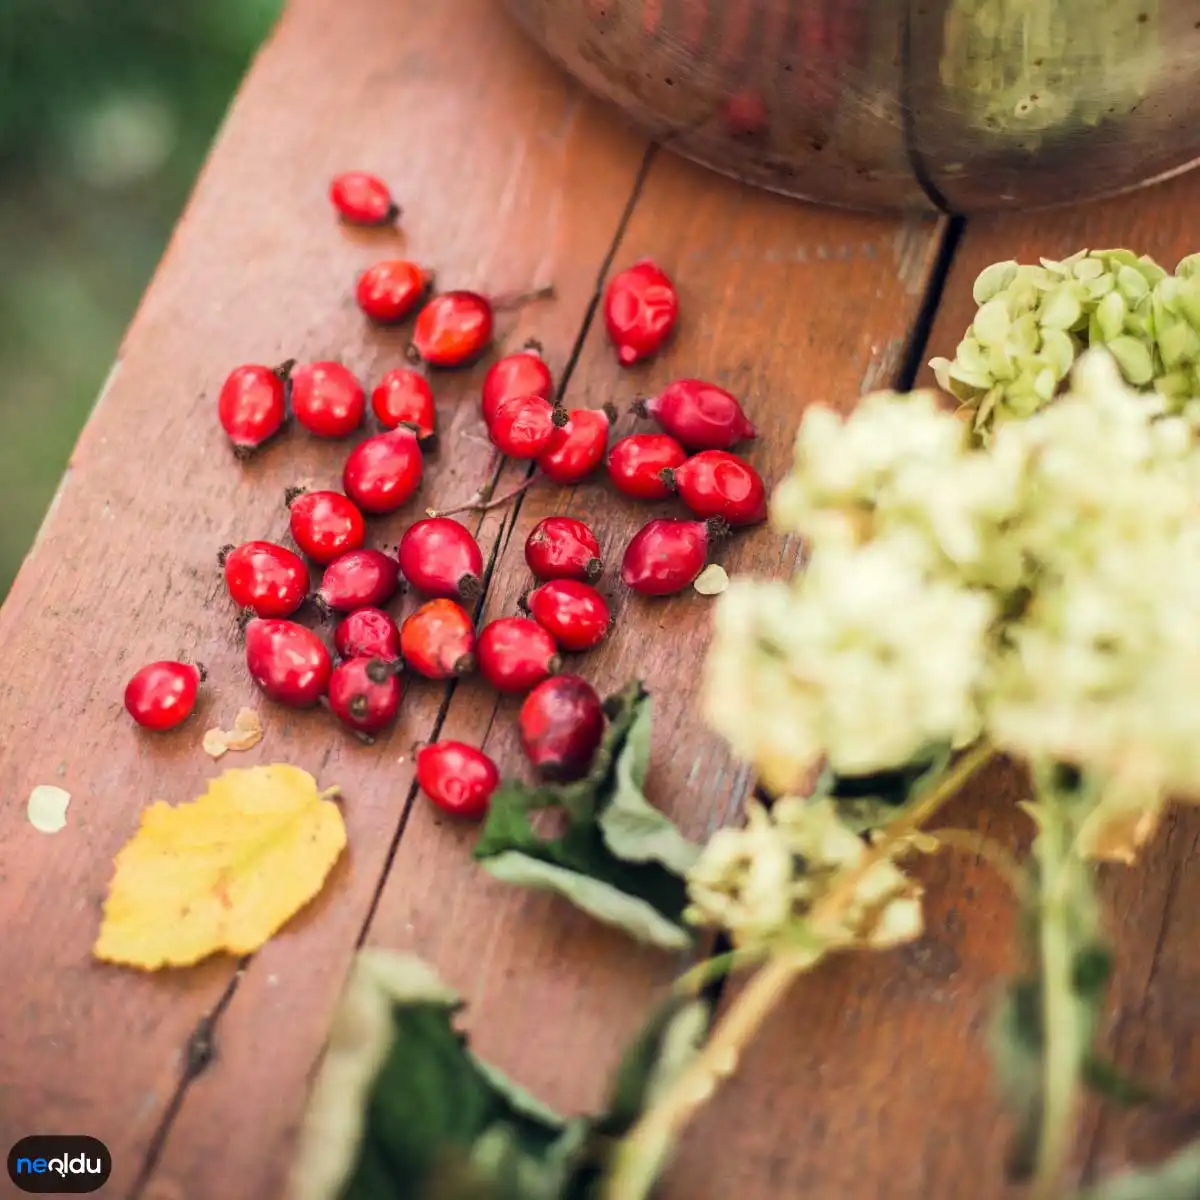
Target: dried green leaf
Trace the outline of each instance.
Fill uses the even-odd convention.
[[[640,684],[634,683],[609,703],[611,721],[590,774],[578,783],[533,787],[507,780],[494,795],[474,853],[487,871],[505,882],[556,892],[595,918],[622,929],[638,940],[671,949],[690,947],[694,936],[681,920],[687,901],[684,873],[698,853],[667,818],[648,803],[642,791],[650,751],[651,701]],[[529,816],[540,810],[560,810],[567,826],[560,836],[546,839],[534,830]]]
[[[1019,265],[1015,260],[993,263],[984,269],[975,280],[973,287],[973,297],[977,306],[981,306],[1006,290],[1016,277]]]
[[[1116,360],[1126,380],[1134,386],[1143,386],[1152,382],[1155,373],[1152,353],[1143,342],[1131,336],[1119,336],[1107,343],[1107,348]]]

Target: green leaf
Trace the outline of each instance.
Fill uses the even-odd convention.
[[[597,919],[622,929],[638,940],[676,951],[693,945],[694,934],[681,920],[687,901],[685,876],[699,849],[685,840],[668,818],[650,805],[642,791],[649,759],[651,736],[650,697],[636,681],[607,703],[610,723],[589,775],[573,784],[532,787],[508,780],[496,792],[473,854],[491,874],[507,882],[555,892]],[[541,810],[559,810],[567,825],[559,837],[545,838],[534,829],[530,815]]]
[[[1073,1200],[1200,1200],[1200,1143],[1193,1143],[1156,1166],[1130,1169],[1078,1193]]]

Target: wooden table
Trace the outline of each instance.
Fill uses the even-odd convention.
[[[398,729],[372,748],[341,735],[321,712],[298,715],[263,705],[266,740],[234,764],[290,760],[344,789],[351,850],[321,898],[252,959],[151,976],[95,965],[89,955],[113,858],[151,799],[190,799],[218,769],[199,751],[199,732],[254,702],[214,556],[224,542],[286,533],[285,485],[338,479],[338,453],[295,434],[245,468],[233,462],[214,419],[214,391],[234,363],[338,356],[369,380],[400,360],[406,333],[368,330],[349,297],[355,272],[395,248],[437,268],[441,284],[503,291],[553,280],[560,297],[507,320],[504,346],[538,336],[570,403],[625,402],[681,373],[711,377],[743,396],[763,435],[751,455],[770,480],[785,470],[802,408],[816,401],[847,407],[864,388],[928,381],[922,362],[951,348],[971,317],[970,281],[990,260],[1064,255],[1082,246],[1127,245],[1170,264],[1195,247],[1200,174],[1121,200],[1057,214],[948,222],[829,212],[749,190],[655,150],[567,82],[505,23],[492,0],[294,0],[246,81],[78,446],[41,535],[0,614],[4,667],[0,689],[0,1143],[38,1132],[87,1132],[107,1142],[116,1165],[105,1194],[198,1200],[261,1200],[278,1194],[296,1123],[352,953],[363,943],[418,951],[464,994],[477,1048],[551,1103],[571,1111],[593,1103],[620,1044],[681,964],[599,927],[553,899],[494,884],[468,857],[474,832],[443,822],[415,795],[410,746],[437,733],[476,742],[515,770],[514,707],[475,682],[412,688]],[[991,1095],[980,1034],[995,978],[1008,962],[1010,900],[981,863],[943,858],[929,865],[930,929],[923,941],[891,956],[838,961],[806,981],[685,1140],[666,1193],[680,1200],[808,1195],[849,1198],[1000,1197],[1005,1128]],[[1121,965],[1108,1036],[1119,1063],[1172,1084],[1182,1106],[1170,1119],[1085,1116],[1078,1162],[1086,1170],[1158,1153],[1189,1133],[1188,1104],[1200,1103],[1200,957],[1195,954],[1200,875],[1183,872],[1200,824],[1176,817],[1138,872],[1115,874],[1108,885]],[[710,603],[692,595],[657,604],[630,601],[617,590],[618,628],[585,669],[603,690],[640,674],[657,697],[652,796],[695,836],[733,819],[752,781],[692,710]],[[478,521],[491,568],[486,613],[510,613],[527,580],[521,549],[529,527],[552,511],[591,515],[611,566],[644,512],[595,482],[571,492],[532,490],[522,504]],[[685,318],[671,352],[643,370],[619,370],[594,311],[607,272],[650,253],[678,280]],[[438,378],[443,445],[417,501],[380,529],[389,544],[420,510],[471,494],[488,464],[474,400],[483,368]],[[175,736],[139,736],[120,707],[123,682],[141,662],[184,653],[208,664],[211,679],[201,713]],[[406,209],[402,235],[344,230],[332,220],[324,188],[335,171],[362,165],[395,181]],[[1015,784],[1002,767],[980,778],[957,815],[1012,840],[1024,835],[1006,816]],[[725,556],[730,571],[787,573],[796,549],[762,530]],[[25,821],[25,798],[36,783],[58,783],[73,794],[67,829],[46,837]]]

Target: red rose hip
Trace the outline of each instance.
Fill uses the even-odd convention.
[[[464,608],[451,599],[430,599],[404,621],[400,635],[401,653],[406,666],[426,678],[442,680],[458,677],[475,669],[476,636],[473,622]]]
[[[435,806],[452,816],[468,819],[480,819],[486,814],[492,795],[500,781],[499,772],[494,762],[480,750],[458,741],[445,740],[421,747],[416,756],[416,771],[418,784]]]
[[[556,672],[561,664],[553,638],[534,621],[523,617],[503,617],[492,621],[479,633],[477,655],[480,672],[488,683],[502,692],[519,692],[527,690]]]
[[[549,368],[537,349],[528,347],[522,351],[504,356],[495,362],[485,376],[481,391],[481,407],[485,424],[490,424],[495,412],[504,401],[525,396],[536,396],[548,401],[553,399],[553,381]]]
[[[205,676],[202,667],[181,662],[164,660],[150,663],[139,669],[127,683],[124,693],[124,705],[131,717],[142,727],[156,731],[166,731],[179,725],[193,712],[199,687]]]
[[[357,430],[362,423],[366,409],[365,392],[356,377],[342,364],[330,360],[303,364],[293,370],[291,378],[291,400],[293,413],[298,423],[315,436],[331,439],[345,438]]]
[[[614,486],[623,494],[638,500],[661,500],[670,495],[671,490],[659,474],[664,470],[676,468],[685,462],[687,453],[677,440],[666,434],[635,434],[620,439],[612,447],[607,458],[607,469]]]
[[[367,268],[358,279],[355,288],[355,298],[359,307],[370,320],[383,325],[399,323],[412,313],[420,303],[428,288],[429,276],[419,265],[406,260],[390,259],[378,262]]]
[[[561,649],[576,652],[588,651],[598,645],[608,633],[611,625],[611,614],[606,601],[590,584],[574,579],[559,579],[542,584],[522,598],[522,608],[544,629],[550,634]]]
[[[386,183],[376,176],[366,172],[352,171],[342,173],[334,178],[330,187],[330,199],[339,216],[348,223],[365,226],[380,226],[394,223],[399,216],[401,211],[394,201]]]
[[[348,659],[361,657],[382,659],[392,663],[400,658],[400,633],[393,618],[386,612],[376,607],[365,607],[352,612],[339,623],[334,634],[335,649],[341,658]]]
[[[651,260],[643,259],[613,277],[606,288],[604,298],[604,316],[608,334],[617,350],[620,364],[629,366],[656,353],[669,337],[677,322],[679,311],[678,295],[670,278]]]
[[[358,549],[344,554],[327,567],[320,586],[315,594],[317,606],[323,613],[338,612],[348,613],[360,608],[377,607],[385,603],[395,595],[399,585],[399,566],[397,560],[381,551],[373,549]]]
[[[589,683],[577,675],[561,675],[546,680],[533,689],[522,704],[518,720],[521,742],[527,756],[540,777],[551,782],[572,782],[586,775],[602,739],[604,730],[603,708],[600,698]]]
[[[757,430],[745,414],[739,401],[725,389],[702,380],[689,378],[672,382],[656,396],[638,401],[633,407],[639,415],[651,418],[686,449],[692,452],[710,449],[730,449],[739,442],[756,438]]]
[[[236,367],[224,381],[218,397],[218,418],[238,457],[245,458],[278,434],[286,421],[287,409],[288,377],[294,363],[290,360],[276,368],[252,364]]]
[[[422,310],[415,324],[410,356],[435,367],[450,368],[466,365],[478,359],[491,343],[494,331],[494,313],[491,301],[475,292],[459,290],[442,293],[433,297]]]
[[[398,555],[401,571],[412,587],[427,596],[470,600],[479,595],[483,570],[483,557],[479,545],[468,529],[459,522],[447,517],[428,517],[415,522],[404,534],[399,544]]]
[[[236,546],[223,547],[218,557],[230,597],[239,608],[260,617],[286,617],[297,611],[306,597],[309,587],[309,571],[300,556],[285,547],[267,541],[255,540]]]
[[[436,426],[436,411],[433,393],[429,383],[420,373],[408,368],[395,368],[386,372],[372,392],[371,407],[380,425],[388,431],[402,425],[412,425],[419,439],[424,440],[434,437]]]
[[[395,663],[372,657],[357,657],[346,661],[333,668],[328,685],[329,708],[341,722],[356,733],[370,737],[386,727],[396,718],[404,689]]]
[[[707,521],[672,519],[653,519],[633,537],[624,555],[621,572],[622,581],[634,591],[647,596],[664,596],[678,593],[694,582],[706,565],[710,546],[726,534],[729,528],[718,518],[711,518]]]
[[[371,514],[384,514],[401,507],[415,492],[420,484],[423,472],[423,460],[417,435],[411,430],[403,426],[363,440],[348,456],[343,473],[344,492],[365,512]]]
[[[688,508],[699,518],[720,517],[731,526],[745,526],[763,522],[767,517],[765,486],[757,471],[746,461],[727,451],[711,450],[698,453],[679,466],[662,471],[662,482],[677,491]]]
[[[527,539],[525,549],[526,562],[533,574],[540,580],[570,578],[588,581],[598,578],[602,570],[599,543],[591,529],[581,520],[563,516],[546,517],[536,525]]]
[[[365,522],[361,512],[349,498],[340,493],[326,490],[309,492],[297,490],[288,493],[286,499],[289,510],[290,532],[301,552],[317,563],[327,564],[347,552],[361,547],[365,538]]]
[[[255,683],[270,699],[290,707],[305,708],[314,706],[326,692],[332,669],[331,656],[320,638],[310,630],[292,621],[276,619],[253,619],[245,630],[245,646],[247,667]]]
[[[509,398],[499,405],[488,425],[489,438],[498,451],[509,457],[516,459],[532,459],[538,457],[547,447],[556,431],[557,424],[568,419],[561,409],[557,410],[546,400],[533,395]]]
[[[568,412],[566,422],[560,425],[557,421],[544,448],[537,456],[537,464],[542,473],[553,482],[564,485],[580,482],[594,471],[604,459],[613,413],[604,409],[573,409]]]

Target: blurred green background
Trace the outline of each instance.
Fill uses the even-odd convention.
[[[56,488],[75,439],[104,381],[122,335],[158,260],[240,78],[278,12],[279,0],[0,0],[0,388],[0,476],[6,500],[0,518],[0,600],[7,592]]]

